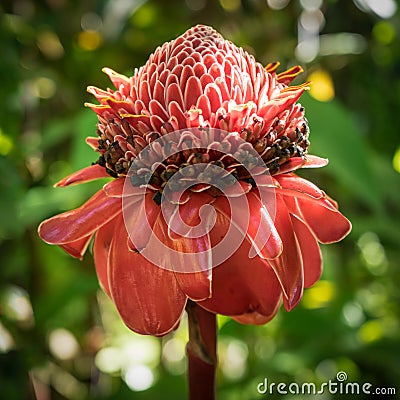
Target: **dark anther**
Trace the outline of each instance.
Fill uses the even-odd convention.
[[[106,172],[112,177],[117,178],[118,176],[118,174],[110,169],[108,168],[106,168]]]
[[[275,160],[266,165],[268,166],[267,167],[269,168],[270,174],[273,174],[279,171],[280,166],[278,162]]]
[[[153,201],[158,205],[160,205],[162,200],[162,193],[159,191],[158,191],[154,194],[153,198]]]
[[[215,160],[217,161],[213,161],[209,164],[216,165],[217,167],[224,168],[224,164],[219,160]]]
[[[134,139],[132,135],[128,135],[126,139],[127,142],[133,146],[134,146]]]
[[[254,179],[255,178],[248,178],[247,181],[249,183],[253,186],[251,187],[256,187],[256,183]]]
[[[106,162],[104,157],[102,154],[97,161],[97,165],[98,164],[103,167],[107,166],[106,165]]]
[[[176,170],[171,169],[167,169],[163,171],[160,176],[161,176],[162,180],[167,181],[178,171]]]

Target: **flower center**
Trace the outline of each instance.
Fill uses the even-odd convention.
[[[293,157],[304,157],[309,144],[308,137],[309,132],[306,120],[302,118],[301,123],[289,130],[281,120],[277,119],[268,134],[260,138],[255,138],[255,132],[250,128],[243,129],[239,132],[229,132],[214,128],[189,128],[162,135],[156,132],[151,132],[145,135],[126,134],[127,124],[117,124],[112,119],[105,125],[99,123],[99,151],[102,153],[97,163],[104,166],[111,177],[128,176],[133,186],[145,186],[157,193],[154,198],[158,204],[165,188],[173,192],[181,192],[188,189],[194,192],[206,191],[213,196],[223,195],[225,188],[240,182],[249,189],[257,185],[255,177],[261,174],[273,175],[279,173],[283,164]]]
[[[287,129],[285,121],[277,118],[273,124],[270,131],[264,136],[256,139],[253,127],[243,129],[239,132],[231,133],[241,140],[241,146],[246,143],[254,149],[264,162],[269,174],[273,175],[279,173],[281,166],[292,157],[305,157],[309,143],[309,128],[305,118],[298,124],[291,129]],[[121,123],[116,123],[113,118],[106,123],[98,123],[98,149],[101,154],[96,163],[106,168],[107,172],[113,177],[126,176],[132,164],[139,154],[143,155],[149,150],[147,146],[163,136],[153,131],[143,136],[135,134],[127,122],[122,119]],[[229,154],[232,150],[230,141],[225,138],[219,143],[215,142],[212,154],[207,148],[200,149],[193,143],[193,139],[199,140],[205,132],[215,132],[215,129],[198,127],[194,137],[185,137],[190,143],[185,151],[178,151],[166,158],[158,161],[164,166],[161,172],[153,171],[152,184],[157,185],[162,185],[179,170],[192,164],[205,163],[216,164],[228,170],[233,163],[235,165],[234,170],[239,179],[247,179],[236,171],[240,171],[238,160],[229,159]],[[178,143],[182,142],[182,138],[177,138],[176,143],[165,141],[166,153]],[[142,184],[141,177],[133,180],[132,184]],[[242,150],[239,158],[245,160],[247,152]]]

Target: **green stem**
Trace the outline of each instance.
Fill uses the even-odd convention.
[[[215,400],[215,380],[217,361],[217,352],[216,348],[217,340],[217,330],[216,315],[206,310],[189,300],[186,309],[188,315],[189,327],[189,341],[187,345],[189,392],[189,400]]]

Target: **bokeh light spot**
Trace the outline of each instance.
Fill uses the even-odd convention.
[[[100,46],[102,42],[102,38],[99,32],[98,32],[94,30],[85,30],[87,31],[83,31],[78,34],[78,46],[87,51],[91,51],[95,50]]]
[[[358,327],[363,323],[365,319],[364,314],[362,308],[360,304],[356,302],[348,302],[343,308],[343,316],[345,321],[348,326],[353,327]]]
[[[0,300],[1,308],[4,314],[11,320],[22,322],[33,322],[33,312],[31,303],[27,292],[23,289],[17,286],[11,285],[3,292]]]
[[[321,308],[326,306],[333,300],[336,291],[333,283],[325,280],[321,280],[316,284],[312,287],[306,290],[302,302],[303,306],[310,309]]]
[[[228,379],[233,380],[237,380],[243,377],[246,371],[246,367],[248,355],[248,348],[245,342],[235,339],[230,339],[228,340],[222,341],[220,356],[221,356],[221,361],[220,363],[222,372]]]
[[[391,43],[395,37],[396,34],[394,26],[389,22],[385,21],[378,21],[374,26],[372,32],[375,39],[379,42],[384,45],[387,45]]]
[[[353,0],[357,7],[364,11],[372,11],[377,15],[382,18],[389,18],[393,16],[397,10],[397,3],[393,0]]]
[[[382,323],[378,320],[370,320],[363,324],[360,329],[358,333],[358,336],[361,341],[365,343],[368,343],[376,341],[382,338],[384,332],[383,329]]]
[[[154,375],[152,371],[149,367],[142,365],[138,365],[131,367],[127,370],[125,374],[124,379],[126,383],[131,390],[138,391],[142,391],[146,390],[151,387],[154,381]]]
[[[274,10],[279,10],[283,9],[289,4],[290,0],[267,0],[267,3],[270,8]]]
[[[166,342],[163,346],[162,354],[164,363],[169,372],[175,375],[178,375],[184,373],[186,369],[185,350],[185,342],[179,338],[175,337]]]
[[[40,50],[47,58],[55,60],[61,58],[64,54],[64,49],[56,33],[51,31],[44,31],[37,34],[37,45]]]
[[[99,370],[105,373],[112,374],[117,373],[121,368],[121,353],[118,348],[110,347],[105,347],[99,351],[96,355],[95,360],[95,364]]]
[[[185,0],[185,2],[188,8],[194,11],[198,11],[203,9],[204,8],[206,4],[206,0]]]
[[[153,4],[147,3],[141,7],[132,15],[131,20],[132,23],[135,27],[140,28],[146,28],[152,25],[157,18],[157,8],[152,5]]]
[[[221,6],[225,11],[232,12],[236,11],[240,8],[241,4],[240,0],[219,0]]]
[[[15,343],[13,338],[10,333],[4,326],[0,321],[0,353],[6,353],[9,351],[14,347]]]
[[[10,153],[13,147],[13,143],[11,139],[6,135],[3,132],[0,127],[0,155],[2,155],[4,156]]]
[[[372,274],[377,275],[381,275],[386,272],[387,268],[387,260],[384,248],[380,242],[378,236],[373,232],[365,232],[359,239],[357,243],[361,251],[361,254],[365,262],[367,267]]]
[[[400,146],[396,151],[393,158],[392,162],[394,170],[400,173]]]
[[[310,87],[310,95],[316,99],[322,102],[326,102],[331,100],[335,97],[334,85],[331,77],[329,73],[323,70],[316,70],[310,74],[308,78],[312,83]]]
[[[101,17],[97,14],[92,12],[87,12],[89,13],[84,14],[81,19],[81,24],[82,30],[92,30],[99,31],[102,27],[102,21]]]
[[[63,328],[59,328],[54,330],[50,333],[48,341],[49,343],[49,348],[52,354],[57,358],[61,360],[68,360],[72,359],[77,356],[80,350],[79,345],[76,339],[73,334],[69,331]]]
[[[32,91],[34,95],[35,96],[39,98],[46,99],[53,97],[56,91],[56,86],[55,82],[51,79],[46,77],[39,77],[33,81],[32,86]]]
[[[312,11],[317,10],[322,7],[323,1],[324,0],[300,0],[300,2],[303,8],[306,10]]]

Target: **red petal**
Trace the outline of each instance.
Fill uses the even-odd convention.
[[[159,265],[164,265],[170,270],[174,271],[177,280],[182,291],[190,298],[196,301],[205,299],[211,297],[212,265],[212,261],[209,236],[205,235],[199,237],[193,238],[180,237],[174,240],[168,234],[168,228],[162,216],[160,215],[154,227],[154,235],[165,245],[165,249],[159,249],[159,245],[152,246],[152,240],[142,254],[146,255],[148,251],[154,255],[155,251],[161,256]]]
[[[274,225],[275,213],[276,211],[274,206],[276,201],[275,196],[268,197],[263,200],[270,200],[262,202],[260,198],[253,190],[247,197],[250,209],[250,217],[249,226],[247,233],[252,240],[257,252],[262,258],[273,259],[279,256],[283,250],[283,246],[281,238]]]
[[[253,247],[249,255],[255,255],[254,251],[262,257],[270,259],[278,256],[282,250],[282,242],[271,218],[270,211],[262,203],[258,197],[251,191],[246,197],[238,198],[230,198],[220,197],[215,201],[214,206],[243,234],[245,234]],[[249,212],[243,212],[248,207]],[[241,203],[245,200],[245,204]]]
[[[279,309],[280,303],[281,302],[277,302],[276,304],[276,308],[273,312],[266,316],[255,311],[237,316],[232,316],[233,319],[242,324],[244,324],[249,325],[247,324],[256,325],[262,325],[270,321],[276,314]]]
[[[173,101],[177,103],[183,110],[184,106],[184,102],[182,93],[180,88],[178,84],[176,83],[172,83],[167,87],[166,96],[166,103],[167,105],[171,103]]]
[[[307,154],[306,156],[305,163],[303,166],[303,168],[317,168],[326,166],[329,162],[329,160],[324,158],[319,157],[314,155]]]
[[[289,85],[294,78],[301,73],[304,72],[303,68],[300,66],[293,66],[293,67],[285,71],[278,74],[277,77],[277,81],[286,85]]]
[[[92,234],[88,235],[90,236],[84,237],[74,242],[70,242],[59,246],[62,248],[68,253],[72,256],[76,258],[82,259],[84,254],[86,251],[92,237]]]
[[[185,202],[180,203],[179,206],[167,203],[163,205],[163,212],[168,221],[168,235],[173,239],[174,239],[180,236],[185,236],[189,234],[194,235],[201,236],[206,233],[206,222],[201,219],[209,217],[209,211],[202,215],[201,211],[202,207],[213,202],[214,198],[206,193],[200,192],[191,193],[190,197],[187,198]]]
[[[121,198],[115,198],[107,197],[104,191],[100,190],[79,208],[58,215],[42,222],[38,229],[39,236],[46,242],[50,244],[64,244],[77,241],[91,234],[121,212]]]
[[[326,244],[339,241],[345,237],[351,230],[351,225],[350,221],[334,208],[328,208],[321,204],[316,204],[316,202],[301,198],[297,198],[296,200],[303,219],[314,233],[319,241]],[[324,201],[328,203],[329,199]]]
[[[190,76],[187,82],[184,93],[184,98],[185,102],[186,110],[189,110],[191,107],[196,105],[198,99],[202,93],[202,89],[201,86],[200,81],[197,77],[193,76]]]
[[[131,185],[129,182],[129,178],[125,177],[122,177],[115,179],[103,186],[104,191],[108,197],[123,197],[125,198],[133,196],[144,196],[146,192],[145,188],[136,187]]]
[[[94,150],[98,150],[99,142],[98,143],[99,138],[97,137],[87,137],[85,140],[88,145]]]
[[[101,178],[106,178],[106,177],[110,178],[110,174],[107,174],[106,169],[97,164],[95,164],[77,171],[70,175],[64,178],[55,184],[54,187],[64,187],[68,186],[82,183],[94,180]]]
[[[98,279],[101,286],[106,293],[111,297],[108,274],[108,266],[109,254],[114,231],[115,229],[115,221],[112,221],[102,227],[97,231],[94,242],[93,251],[95,266]]]
[[[307,180],[300,177],[294,174],[289,173],[287,174],[280,174],[273,177],[279,182],[279,183],[283,189],[292,190],[296,192],[301,192],[318,199],[325,197],[324,192],[315,185]],[[294,194],[294,196],[297,197],[297,193]]]
[[[311,155],[307,155],[305,159],[301,157],[293,157],[291,158],[281,166],[279,170],[279,174],[284,174],[302,168],[318,168],[326,166],[328,164],[328,160],[320,157]]]
[[[315,237],[305,223],[296,216],[292,215],[291,218],[293,227],[294,227],[296,237],[300,247],[303,262],[304,280],[304,287],[309,287],[315,283],[320,278],[322,271],[322,255],[319,246]]]
[[[125,180],[124,178],[117,178],[108,183],[103,186],[103,190],[109,198],[110,197],[122,197],[123,195],[123,191]]]
[[[109,264],[109,279],[112,298],[122,319],[129,328],[138,333],[159,336],[163,336],[177,327],[186,303],[186,297],[180,288],[173,272],[163,269],[152,264],[139,253],[129,251],[127,244],[127,234],[122,218],[116,223],[116,229],[111,246]]]
[[[154,202],[152,193],[148,193],[138,202],[130,202],[125,205],[124,201],[124,222],[130,238],[133,244],[134,249],[141,251],[142,249],[146,247],[152,234],[155,223],[161,210],[161,208]]]
[[[186,117],[178,103],[174,101],[173,101],[169,103],[168,108],[169,114],[171,117],[175,117],[178,123],[179,130],[180,129],[182,129],[186,127]]]
[[[129,78],[123,75],[118,73],[107,67],[105,67],[101,70],[106,74],[107,74],[109,78],[114,85],[117,89],[121,86],[119,85],[129,84]]]
[[[271,266],[274,270],[282,286],[284,293],[284,305],[287,310],[294,308],[300,300],[303,292],[303,270],[301,254],[294,233],[294,228],[292,224],[289,212],[285,203],[281,196],[277,196],[275,225],[283,243],[283,251],[279,257],[268,261]]]
[[[263,263],[259,257],[249,259],[250,244],[245,240],[237,251],[228,259],[223,263],[213,269],[212,297],[198,303],[203,307],[213,312],[231,316],[239,316],[250,313],[256,312],[270,318],[276,313],[280,300],[282,290],[274,272],[270,267]],[[218,241],[225,228],[226,231],[230,221],[218,213],[218,229],[211,232],[211,239]]]

